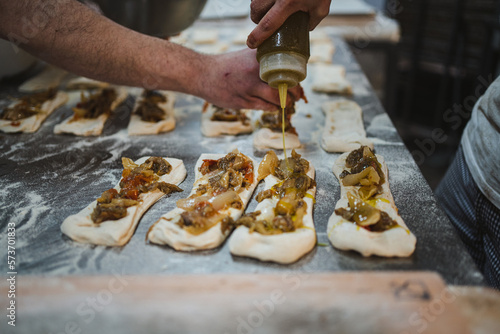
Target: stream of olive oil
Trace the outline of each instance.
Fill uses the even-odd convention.
[[[285,110],[286,106],[287,90],[287,83],[282,83],[278,85],[280,99],[280,103],[282,111],[282,130],[283,144],[284,158],[286,163],[288,162],[287,159],[286,151],[285,134]]]

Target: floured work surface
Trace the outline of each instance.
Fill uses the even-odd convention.
[[[332,62],[346,66],[346,76],[353,86],[353,99],[363,108],[366,135],[373,140],[376,153],[384,156],[388,166],[391,189],[401,216],[417,239],[415,254],[408,258],[365,258],[354,252],[335,250],[329,242],[326,233],[327,222],[340,195],[340,187],[330,168],[339,155],[325,152],[319,145],[325,119],[320,106],[326,101],[338,100],[343,96],[312,93],[312,70],[302,85],[310,103],[299,102],[293,121],[304,147],[296,151],[315,166],[317,187],[314,221],[319,245],[297,262],[290,265],[266,263],[251,259],[231,256],[227,242],[215,250],[187,253],[177,252],[170,248],[145,243],[146,231],[161,215],[173,209],[176,201],[184,197],[186,193],[176,193],[157,202],[142,218],[134,235],[128,244],[120,248],[112,248],[78,245],[61,234],[60,225],[65,218],[79,211],[103,192],[116,184],[120,179],[122,155],[134,159],[147,155],[153,155],[183,159],[188,175],[181,188],[188,192],[194,180],[193,166],[202,153],[226,153],[237,147],[242,153],[261,160],[266,152],[253,150],[252,134],[213,138],[202,137],[200,123],[203,100],[178,93],[175,105],[177,126],[172,132],[151,136],[127,136],[127,126],[134,99],[129,97],[108,121],[101,137],[87,138],[53,134],[53,127],[73,113],[68,105],[52,114],[36,134],[0,135],[0,244],[5,245],[7,241],[7,222],[15,222],[16,228],[17,272],[22,275],[102,275],[117,272],[130,275],[230,273],[316,272],[372,270],[427,270],[439,272],[448,284],[482,284],[483,280],[448,220],[437,205],[431,191],[355,60],[342,40],[335,38],[336,52]],[[16,95],[17,81],[0,87],[2,101],[9,95]],[[230,41],[236,30],[233,26],[222,25],[220,37]],[[258,202],[252,198],[246,212],[252,212]],[[7,272],[7,261],[0,261],[0,272]],[[260,184],[255,195],[263,188]]]
[[[18,282],[19,293],[17,299],[20,313],[15,332],[30,333],[40,332],[61,333],[70,323],[75,333],[314,333],[386,334],[421,333],[431,334],[452,333],[456,334],[477,333],[498,333],[493,328],[499,324],[497,305],[500,299],[500,293],[483,288],[483,295],[469,295],[471,288],[449,289],[437,274],[425,272],[316,273],[289,273],[254,275],[230,274],[205,275],[202,279],[197,275],[161,277],[155,276],[131,276],[116,274],[110,276],[53,278],[23,277]],[[482,314],[473,314],[467,309],[473,301],[479,302],[489,290],[489,304],[482,304]],[[0,282],[0,292],[5,295],[8,290],[8,282]],[[0,326],[0,330],[8,329],[5,320]],[[491,322],[489,328],[483,325],[487,321]]]

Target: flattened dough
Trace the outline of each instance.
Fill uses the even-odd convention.
[[[127,216],[117,220],[111,220],[105,221],[98,225],[94,224],[91,219],[91,215],[98,201],[93,202],[78,213],[65,219],[61,226],[61,231],[76,242],[108,246],[123,246],[130,240],[142,215],[157,201],[165,194],[159,190],[155,190],[150,192],[141,194],[139,198],[142,202],[138,205],[127,208]],[[163,158],[171,164],[172,170],[167,174],[160,176],[160,181],[178,185],[183,181],[186,176],[186,170],[182,160],[171,158]],[[144,162],[150,157],[142,157],[136,161],[137,165]],[[120,189],[118,184],[115,189]]]
[[[0,131],[8,133],[23,132],[28,133],[32,133],[37,131],[40,127],[44,120],[55,110],[65,104],[68,100],[68,95],[64,92],[58,91],[54,99],[44,102],[41,107],[41,112],[34,115],[30,117],[25,118],[15,122],[8,120],[0,120]],[[18,102],[14,101],[9,107],[15,106]],[[12,125],[14,124],[20,124],[18,125]]]
[[[318,43],[327,42],[331,42],[331,38],[328,35],[324,29],[316,27],[313,31],[310,32],[310,40],[311,44]]]
[[[217,42],[218,40],[218,36],[219,34],[217,30],[209,29],[195,29],[191,31],[191,37],[190,41],[193,43],[198,44],[212,44]]]
[[[253,130],[252,126],[251,117],[252,111],[247,109],[239,110],[247,116],[248,120],[247,125],[239,121],[215,121],[211,120],[212,117],[216,109],[212,104],[209,104],[207,108],[202,111],[201,120],[201,131],[204,136],[209,137],[213,137],[223,135],[234,135],[247,133],[251,133]]]
[[[136,110],[143,98],[142,95],[137,97],[128,127],[128,135],[141,135],[156,134],[173,130],[176,124],[174,106],[176,98],[175,93],[167,91],[157,91],[164,95],[168,101],[158,104],[158,107],[164,111],[164,119],[157,122],[147,122],[142,120],[140,116],[135,113]]]
[[[321,42],[313,43],[311,45],[309,63],[332,63],[333,57],[335,50],[334,45],[330,41]]]
[[[253,143],[254,147],[261,150],[268,149],[283,149],[283,139],[282,132],[274,132],[268,128],[262,128],[254,133],[253,139]],[[298,136],[292,133],[285,132],[286,149],[292,149],[302,147]]]
[[[168,39],[169,41],[177,44],[184,45],[188,42],[188,33],[189,32],[183,31],[177,35],[173,36]]]
[[[40,73],[24,82],[18,89],[21,92],[29,93],[36,92],[58,87],[62,81],[68,73],[64,70],[54,66],[47,65]]]
[[[352,95],[352,88],[350,84],[345,77],[345,69],[342,65],[320,64],[315,64],[313,68],[314,77],[313,88],[312,86],[313,91],[325,93],[335,93],[339,94]]]
[[[200,44],[188,46],[190,47],[194,50],[200,53],[209,54],[220,54],[228,50],[229,47],[228,44],[219,42],[220,43],[210,44]]]
[[[293,232],[271,235],[264,235],[257,232],[249,233],[249,229],[245,226],[239,226],[232,234],[229,241],[229,248],[231,253],[235,255],[255,258],[264,261],[271,261],[286,264],[293,263],[309,252],[316,245],[316,234],[312,216],[314,203],[314,198],[316,191],[316,186],[306,191],[312,198],[308,197],[304,197],[307,207],[307,213],[303,219],[303,223],[304,227],[298,229]],[[276,197],[265,199],[258,204],[255,211],[262,211],[256,219],[274,218],[274,208],[279,200]],[[281,180],[272,175],[268,175],[265,179],[265,189],[269,189]],[[314,180],[315,174],[314,167],[311,164],[307,175]]]
[[[74,121],[74,115],[68,118],[59,124],[54,127],[54,133],[57,134],[68,133],[80,136],[97,136],[101,134],[103,130],[105,122],[109,118],[109,114],[103,114],[93,119],[86,119],[82,118]],[[127,98],[128,94],[127,90],[123,87],[115,87],[117,93],[117,97],[111,106],[111,112],[117,107]]]
[[[220,222],[216,224],[206,231],[198,235],[191,234],[176,224],[180,218],[180,214],[185,210],[176,208],[161,217],[148,232],[147,237],[149,241],[156,244],[167,245],[179,251],[193,251],[217,248],[226,238],[230,232],[229,230],[222,234]],[[254,165],[254,182],[248,189],[244,189],[238,193],[243,203],[242,209],[229,208],[222,211],[225,216],[229,216],[236,221],[242,214],[258,182],[258,177],[257,172],[258,166],[254,160],[249,157],[252,161]],[[225,154],[202,154],[198,160],[195,167],[195,182],[190,195],[194,193],[200,184],[206,184],[208,181],[207,177],[202,175],[198,168],[202,165],[204,159],[212,159],[216,160],[225,156]]]
[[[246,43],[248,36],[252,30],[253,29],[244,29],[237,31],[232,40],[232,44],[237,45],[246,45]]]
[[[91,79],[84,77],[75,77],[77,78],[70,79],[66,84],[66,89],[69,90],[77,90],[96,89],[100,89],[109,87],[110,85],[109,83],[92,79]]]
[[[334,247],[343,250],[354,250],[365,256],[377,255],[387,257],[406,257],[411,255],[414,251],[416,242],[416,238],[409,230],[405,223],[399,215],[389,186],[388,169],[382,156],[376,155],[385,176],[385,181],[382,185],[382,193],[376,197],[384,200],[377,200],[375,207],[380,210],[384,211],[395,221],[401,226],[381,232],[372,232],[365,229],[352,222],[346,220],[334,212],[329,219],[327,229],[328,237]],[[347,192],[353,192],[354,193],[359,186],[344,186],[339,176],[345,168],[345,162],[349,153],[343,153],[336,161],[333,166],[333,172],[341,184],[341,197],[337,203],[335,209],[348,207]]]
[[[369,146],[373,150],[373,143],[366,138],[366,134],[363,123],[362,109],[357,103],[349,100],[342,99],[335,101],[325,102],[322,107],[326,119],[321,140],[321,145],[324,150],[328,152],[349,152],[363,145]]]

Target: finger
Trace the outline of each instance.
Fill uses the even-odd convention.
[[[247,39],[247,46],[252,49],[257,48],[260,44],[274,33],[284,22],[288,17],[296,11],[293,7],[286,7],[282,8],[278,3],[272,7],[260,21],[254,29],[249,35]]]
[[[279,91],[276,89],[270,88],[265,83],[263,87],[256,90],[257,95],[256,96],[263,99],[269,103],[273,105],[279,109],[281,108],[281,104],[279,95]],[[299,100],[303,94],[302,88],[298,85],[293,88],[287,90],[287,95],[286,106],[289,107],[293,106],[295,102]]]
[[[258,24],[259,22],[272,7],[276,1],[274,0],[252,0],[250,5],[251,13],[251,19],[254,23]]]
[[[290,102],[287,101],[287,106],[289,102],[291,104],[301,99],[304,94],[303,88],[299,85],[296,86],[290,89],[289,88]]]
[[[267,84],[262,81],[259,82],[259,83],[255,85],[251,91],[249,93],[250,96],[259,98],[277,106],[281,105],[280,104],[280,101],[278,89],[272,88]]]
[[[328,16],[330,8],[330,1],[324,1],[319,5],[312,11],[310,13],[309,30],[313,30],[326,16]]]
[[[243,108],[248,109],[252,109],[268,111],[274,111],[279,109],[280,108],[276,105],[270,102],[265,100],[258,96],[253,96],[247,99],[246,100],[245,107]]]
[[[297,100],[295,93],[290,90],[289,89],[287,96],[286,106],[289,107],[293,106],[294,104],[298,99]]]

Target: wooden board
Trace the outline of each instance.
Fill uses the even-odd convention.
[[[20,276],[17,283],[18,320],[16,326],[16,333],[59,333],[64,332],[85,333],[228,333],[395,333],[470,333],[465,319],[456,308],[457,294],[447,289],[442,280],[437,274],[426,272],[363,272],[312,274],[295,272],[269,275],[240,275],[130,276],[119,275],[105,276],[52,278],[46,277]],[[0,294],[5,297],[9,288],[4,280],[0,285]],[[0,324],[0,332],[5,333],[9,328],[4,320]]]

